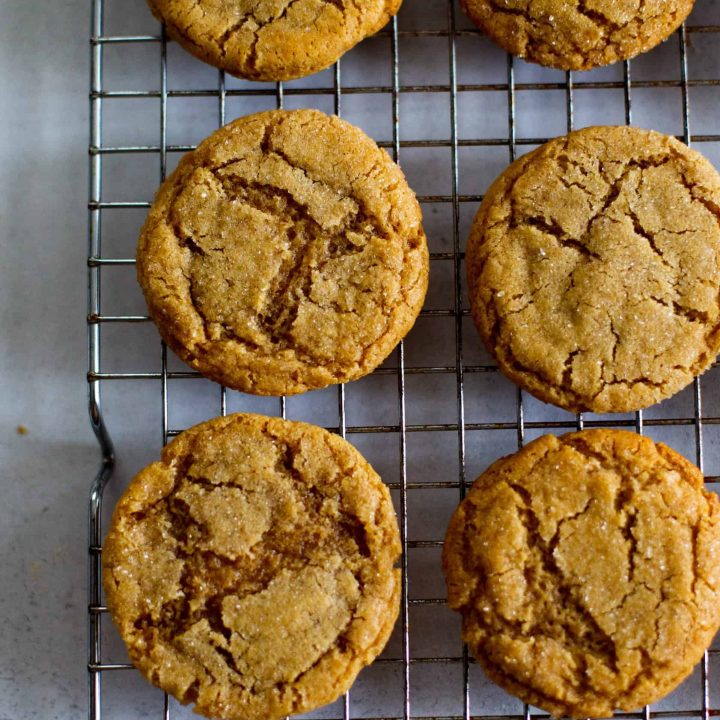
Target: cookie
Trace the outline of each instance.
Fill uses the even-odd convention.
[[[681,25],[693,8],[694,0],[650,0],[638,4],[637,0],[598,0],[578,2],[558,0],[461,0],[461,5],[472,21],[505,50],[528,61],[564,70],[586,70],[634,57],[653,48],[664,40]]]
[[[137,273],[150,313],[165,341],[182,359],[208,377],[235,389],[261,395],[293,394],[359,378],[377,367],[411,328],[421,308],[427,290],[429,259],[419,205],[398,166],[365,133],[344,121],[313,110],[264,112],[239,119],[213,134],[183,160],[159,190],[141,234],[137,254]]]
[[[168,34],[188,51],[200,59],[234,75],[252,80],[269,81],[289,80],[305,76],[327,68],[363,39],[379,31],[399,10],[402,0],[365,0],[361,2],[342,2],[323,0],[195,0],[148,0],[151,10],[158,20],[165,23]]]
[[[720,177],[707,160],[675,139],[653,132],[628,127],[593,127],[551,141],[513,163],[491,186],[473,223],[467,249],[467,274],[473,318],[483,339],[503,373],[533,395],[571,411],[622,412],[638,410],[673,395],[711,365],[720,347]]]
[[[108,606],[134,664],[150,681],[204,715],[232,720],[267,720],[304,712],[332,701],[349,688],[358,672],[383,650],[399,611],[400,577],[394,565],[400,553],[399,533],[388,489],[356,449],[339,437],[312,425],[253,415],[239,414],[207,421],[183,433],[164,449],[161,460],[139,472],[117,505],[103,550],[103,582]]]
[[[704,488],[701,471],[668,447],[629,432],[602,429],[540,438],[513,455],[497,461],[477,479],[450,521],[442,555],[450,607],[463,614],[463,639],[491,679],[524,701],[560,717],[608,717],[616,710],[633,710],[657,700],[676,687],[700,659],[720,625],[720,500]]]

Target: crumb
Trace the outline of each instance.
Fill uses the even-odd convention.
[[[17,434],[22,436],[27,435],[29,431],[27,427],[21,424],[17,426],[16,430]]]

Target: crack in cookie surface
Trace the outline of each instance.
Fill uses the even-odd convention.
[[[187,431],[164,451],[162,460],[140,472],[119,504],[104,549],[105,586],[109,606],[134,663],[156,684],[213,717],[273,718],[295,713],[332,701],[383,648],[398,612],[399,583],[394,564],[399,554],[398,531],[389,494],[381,480],[351,446],[317,427],[256,416],[238,415],[214,420]]]
[[[571,2],[559,0],[462,0],[463,7],[470,18],[504,49],[530,61],[565,70],[584,70],[633,57],[656,46],[676,30],[692,10],[695,0],[575,0]]]
[[[720,177],[704,158],[672,138],[643,130],[620,128],[589,128],[555,140],[515,162],[491,187],[475,220],[468,245],[468,278],[473,316],[483,338],[505,374],[542,399],[574,411],[620,412],[639,409],[674,394],[710,365],[720,347]]]
[[[450,606],[463,614],[463,638],[490,676],[517,696],[558,716],[603,717],[618,709],[631,710],[656,700],[674,688],[693,668],[720,625],[720,503],[715,495],[705,490],[700,470],[666,447],[627,432],[596,430],[559,437],[544,436],[515,455],[498,461],[479,477],[450,522],[443,557]]]
[[[380,363],[411,327],[421,307],[427,285],[428,253],[418,204],[397,166],[366,136],[348,124],[314,111],[273,112],[243,118],[215,134],[184,160],[160,191],[145,227],[138,251],[138,275],[152,315],[172,349],[204,373],[237,389],[264,394],[292,393],[360,377]],[[170,262],[178,269],[169,284],[167,276]]]

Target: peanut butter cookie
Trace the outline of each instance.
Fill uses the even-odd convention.
[[[398,166],[363,132],[344,121],[313,110],[265,112],[241,118],[213,134],[183,160],[159,190],[143,230],[137,251],[137,272],[150,312],[166,342],[183,360],[212,379],[239,390],[262,395],[292,394],[362,377],[379,365],[411,328],[421,308],[427,290],[429,258],[419,205]]]
[[[267,720],[307,711],[332,701],[349,688],[358,672],[381,652],[393,628],[399,609],[400,579],[394,565],[400,553],[399,533],[389,492],[372,468],[349,443],[319,427],[262,416],[240,414],[207,421],[181,434],[164,449],[161,461],[149,465],[137,475],[116,507],[103,550],[103,578],[108,607],[135,665],[149,680],[204,715],[232,720]]]
[[[692,671],[720,625],[720,503],[716,495],[704,489],[701,471],[668,447],[632,433],[612,430],[594,430],[561,436],[543,436],[517,453],[496,462],[478,478],[450,521],[443,557],[450,607],[463,613],[463,638],[491,679],[523,700],[560,717],[607,717],[617,709],[632,710],[657,700],[674,688]]]
[[[564,70],[585,70],[631,58],[658,45],[680,26],[693,8],[694,0],[578,0],[461,0],[461,4],[468,16],[490,37],[505,50],[528,61]]]
[[[675,139],[653,132],[628,127],[594,127],[555,139],[516,161],[491,186],[474,221],[467,249],[467,269],[472,315],[483,339],[504,374],[540,399],[572,411],[627,412],[646,407],[678,392],[711,365],[720,347],[720,177],[707,160]]]
[[[169,35],[195,56],[234,75],[253,80],[271,81],[288,80],[305,76],[326,68],[363,39],[379,31],[400,8],[401,0],[263,0],[147,0],[154,15],[165,24]]]

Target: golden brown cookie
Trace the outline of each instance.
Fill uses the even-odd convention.
[[[398,166],[364,132],[337,118],[312,110],[266,112],[241,118],[213,134],[183,160],[159,190],[139,240],[136,269],[150,312],[166,342],[183,360],[212,379],[239,390],[262,395],[292,394],[362,377],[377,367],[411,328],[421,308],[427,288],[429,259],[419,205]]]
[[[228,720],[267,720],[304,712],[332,701],[349,688],[358,672],[381,652],[398,616],[400,589],[399,571],[393,568],[400,553],[399,533],[389,492],[372,468],[351,445],[339,437],[312,425],[253,415],[238,414],[208,421],[181,434],[163,450],[162,459],[139,472],[117,505],[103,551],[103,582],[108,606],[135,666],[152,682],[202,714]]]
[[[572,411],[623,412],[644,408],[676,393],[711,365],[720,347],[720,177],[707,160],[675,139],[653,132],[627,127],[593,127],[551,141],[513,163],[491,186],[473,223],[467,249],[467,273],[473,317],[481,335],[503,373],[538,398]]]
[[[461,0],[461,5],[469,17],[490,37],[505,50],[526,60],[564,70],[585,70],[631,58],[658,45],[680,26],[693,8],[694,0],[618,0],[488,0]]]
[[[166,24],[168,34],[196,57],[234,75],[253,80],[271,81],[288,80],[305,76],[327,68],[363,39],[379,31],[400,8],[401,0],[223,0],[148,0],[151,9],[158,20]]]
[[[506,690],[558,717],[606,717],[618,709],[633,710],[669,693],[692,671],[720,625],[720,503],[717,496],[705,490],[701,471],[668,447],[627,431],[591,430],[557,437],[545,435],[515,454],[493,463],[476,481],[451,519],[444,546],[443,557],[450,607],[463,613],[463,638],[488,675]]]

